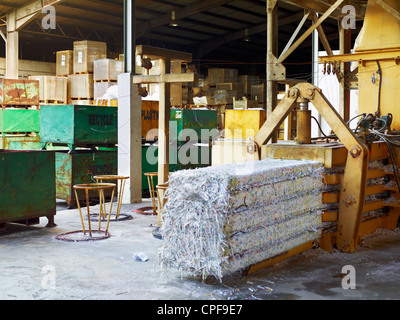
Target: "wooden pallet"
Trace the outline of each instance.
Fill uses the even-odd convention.
[[[0,137],[4,136],[11,137],[37,137],[39,132],[0,132]]]
[[[86,71],[84,72],[74,72],[73,75],[80,75],[89,74],[93,74],[93,72]]]
[[[31,109],[38,110],[40,109],[40,105],[36,106],[37,105],[1,105],[2,110],[10,108],[23,109]]]
[[[95,102],[94,98],[71,98],[68,102],[68,104],[73,104],[75,103],[79,105],[80,103],[78,102],[81,102],[82,105],[84,101],[87,105],[94,105],[94,100]]]
[[[40,104],[50,105],[57,104],[63,104],[61,105],[67,104],[68,101],[66,100],[44,100],[40,101]]]
[[[94,83],[113,83],[117,84],[118,82],[119,81],[110,79],[104,80],[104,79],[102,80],[94,80]]]
[[[245,273],[249,275],[265,268],[271,267],[277,263],[282,261],[299,254],[303,252],[311,249],[315,247],[314,241],[310,241],[298,247],[292,249],[279,255],[259,263],[251,266],[247,269]]]

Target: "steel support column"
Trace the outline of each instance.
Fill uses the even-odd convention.
[[[121,74],[118,79],[119,94],[118,103],[118,174],[122,176],[129,176],[130,178],[125,189],[124,201],[128,203],[138,203],[142,202],[142,128],[141,119],[142,101],[138,93],[137,85],[132,82],[136,67],[136,43],[135,16],[136,0],[124,0],[124,47],[125,73]]]

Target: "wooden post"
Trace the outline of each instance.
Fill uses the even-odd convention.
[[[42,12],[45,7],[59,3],[66,0],[50,0],[42,1],[37,0],[33,1],[29,1],[20,7],[16,4],[12,6],[15,9],[7,14],[7,25],[6,64],[6,78],[11,79],[18,79],[19,73],[18,65],[19,49],[19,31]]]
[[[160,84],[159,93],[160,91],[159,104],[159,133],[158,167],[158,185],[164,184],[168,182],[169,170],[169,134],[170,108],[170,83],[163,81]],[[160,60],[160,75],[170,74],[171,68],[171,60],[164,58]]]
[[[158,184],[161,185],[168,182],[169,172],[169,133],[170,111],[170,83],[180,83],[193,82],[197,79],[195,74],[171,74],[171,61],[173,60],[185,62],[192,62],[192,55],[187,53],[147,46],[137,46],[136,51],[136,55],[143,58],[146,57],[151,59],[160,61],[160,75],[136,75],[133,79],[133,83],[138,85],[142,84],[157,83],[160,85],[159,94],[160,92],[159,103],[159,126],[158,161]]]
[[[346,122],[349,121],[350,115],[349,105],[350,101],[350,92],[348,88],[346,88],[346,79],[349,74],[350,70],[350,63],[341,63],[341,69],[340,67],[341,75],[340,79],[339,98],[339,112],[340,114]],[[349,44],[350,38],[350,30],[343,29],[342,25],[339,19],[339,34],[340,50],[340,54],[347,54],[351,52],[350,43]]]
[[[16,12],[14,11],[7,15],[7,32],[6,55],[6,79],[18,79],[19,67],[18,59],[19,55],[19,33],[16,29]]]
[[[267,3],[267,68],[266,91],[266,103],[267,119],[272,113],[277,105],[278,83],[277,81],[270,79],[268,75],[272,73],[268,70],[272,68],[274,62],[273,58],[277,57],[278,51],[278,6],[276,0],[268,0]],[[270,141],[273,143],[277,143],[277,134],[276,131]]]

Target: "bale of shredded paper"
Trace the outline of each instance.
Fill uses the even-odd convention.
[[[170,176],[169,187],[166,194],[167,200],[162,212],[163,220],[161,231],[163,241],[159,254],[160,264],[166,268],[175,268],[204,278],[214,276],[221,281],[224,276],[246,268],[253,264],[260,262],[310,241],[319,239],[322,231],[322,209],[323,166],[320,162],[307,161],[266,159],[261,161],[233,164],[175,172]]]

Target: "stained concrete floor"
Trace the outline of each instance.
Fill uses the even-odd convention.
[[[138,205],[123,205],[122,212],[131,215],[131,220],[112,222],[110,227],[111,237],[103,241],[74,243],[57,240],[56,235],[81,229],[80,218],[77,210],[68,210],[63,202],[58,203],[58,211],[55,220],[57,227],[50,229],[45,228],[48,219],[41,219],[40,225],[28,227],[10,224],[6,231],[0,231],[0,300],[7,300],[194,300],[353,300],[369,300],[400,299],[400,230],[393,231],[379,230],[364,239],[364,246],[357,246],[357,253],[347,254],[336,252],[329,254],[317,248],[306,252],[250,275],[235,275],[225,278],[222,284],[214,279],[208,279],[203,282],[195,278],[183,276],[176,270],[168,270],[167,274],[161,270],[157,260],[157,253],[162,241],[153,236],[153,232],[156,227],[156,217],[136,214],[132,210],[151,204],[147,201]],[[342,286],[342,268],[347,265],[353,265],[356,273],[356,289],[345,290]],[[148,257],[148,261],[144,262],[134,260],[133,255],[137,252],[144,252]]]

